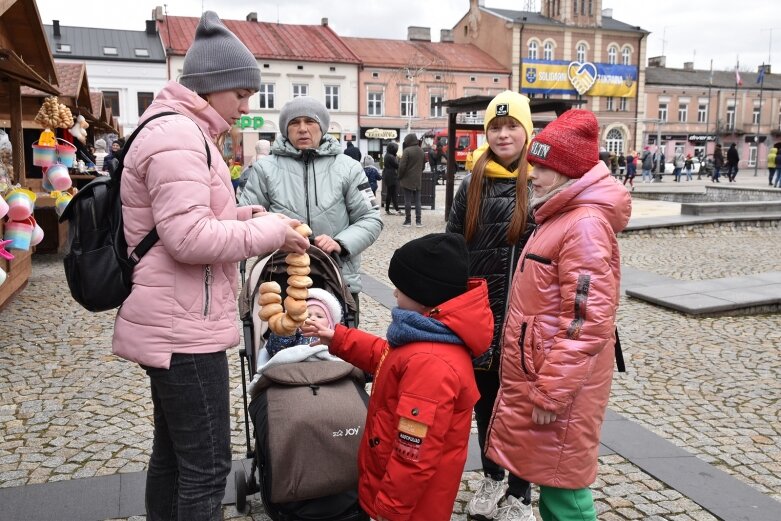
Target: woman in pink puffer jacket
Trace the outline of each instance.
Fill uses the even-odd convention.
[[[249,97],[260,88],[260,72],[253,54],[221,23],[215,12],[205,12],[198,25],[194,41],[185,58],[180,83],[168,82],[142,117],[142,121],[159,112],[173,111],[179,114],[159,117],[144,127],[126,152],[121,190],[125,234],[130,252],[152,228],[156,228],[160,239],[134,268],[132,292],[116,316],[113,353],[142,365],[149,376],[154,413],[154,440],[147,478],[146,495],[147,520],[163,519],[222,520],[221,502],[231,461],[227,350],[240,342],[237,326],[237,261],[269,253],[278,248],[303,254],[309,242],[293,230],[300,222],[266,212],[260,207],[237,207],[228,169],[215,142],[248,108]],[[207,146],[212,164],[207,164]]]
[[[614,179],[603,162],[599,161],[598,124],[592,112],[571,109],[547,126],[531,143],[527,160],[535,167],[530,174],[533,191],[531,202],[537,227],[525,246],[513,280],[502,349],[500,390],[495,404],[486,445],[487,456],[520,477],[540,485],[540,512],[544,521],[597,520],[589,485],[596,479],[599,437],[610,391],[614,362],[615,324],[620,288],[620,257],[616,234],[628,224],[632,202],[627,190]]]

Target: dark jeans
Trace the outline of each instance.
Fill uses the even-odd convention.
[[[478,438],[484,475],[496,480],[504,480],[505,470],[488,458],[484,450],[488,426],[490,422],[494,404],[499,390],[499,373],[495,371],[475,370],[475,378],[480,397],[474,408],[478,434]],[[509,473],[507,494],[518,498],[522,498],[524,503],[529,504],[531,500],[531,487],[529,482]]]
[[[399,213],[399,207],[397,197],[397,185],[389,185],[386,187],[385,210],[387,212],[389,212],[391,203],[392,203],[395,211]]]
[[[728,168],[728,178],[731,182],[735,181],[738,171],[738,166],[736,165],[729,165]]]
[[[225,352],[206,354],[172,354],[170,369],[144,367],[150,378],[154,413],[154,438],[146,484],[146,499],[147,520],[152,521],[218,521],[223,519],[221,504],[225,491],[227,477],[231,468],[231,450],[227,356]]]
[[[405,207],[405,224],[411,224],[411,206],[414,200],[415,208],[416,223],[421,224],[421,197],[420,190],[410,190],[403,187]]]

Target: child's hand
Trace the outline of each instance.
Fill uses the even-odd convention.
[[[547,411],[536,406],[534,406],[532,414],[532,419],[535,424],[542,425],[546,425],[555,422],[556,418],[557,417],[555,413]]]
[[[329,347],[334,335],[334,330],[330,329],[322,329],[311,319],[307,319],[301,327],[302,334],[306,337],[318,337],[319,341],[312,345],[325,345]]]

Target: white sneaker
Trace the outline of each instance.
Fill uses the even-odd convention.
[[[471,518],[482,520],[489,520],[494,519],[497,513],[499,503],[503,497],[506,489],[506,484],[502,481],[498,481],[486,476],[480,483],[477,490],[468,503],[467,508],[467,512]]]
[[[498,508],[497,513],[494,518],[497,521],[535,521],[533,510],[531,505],[526,505],[519,499],[512,496],[508,496],[502,503],[502,506]]]

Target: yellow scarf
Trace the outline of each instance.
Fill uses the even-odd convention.
[[[492,160],[487,163],[484,172],[485,176],[493,178],[503,178],[510,179],[517,178],[519,173],[518,169],[511,172],[501,165]],[[489,147],[487,142],[468,154],[466,162],[466,169],[471,172],[478,159]]]

